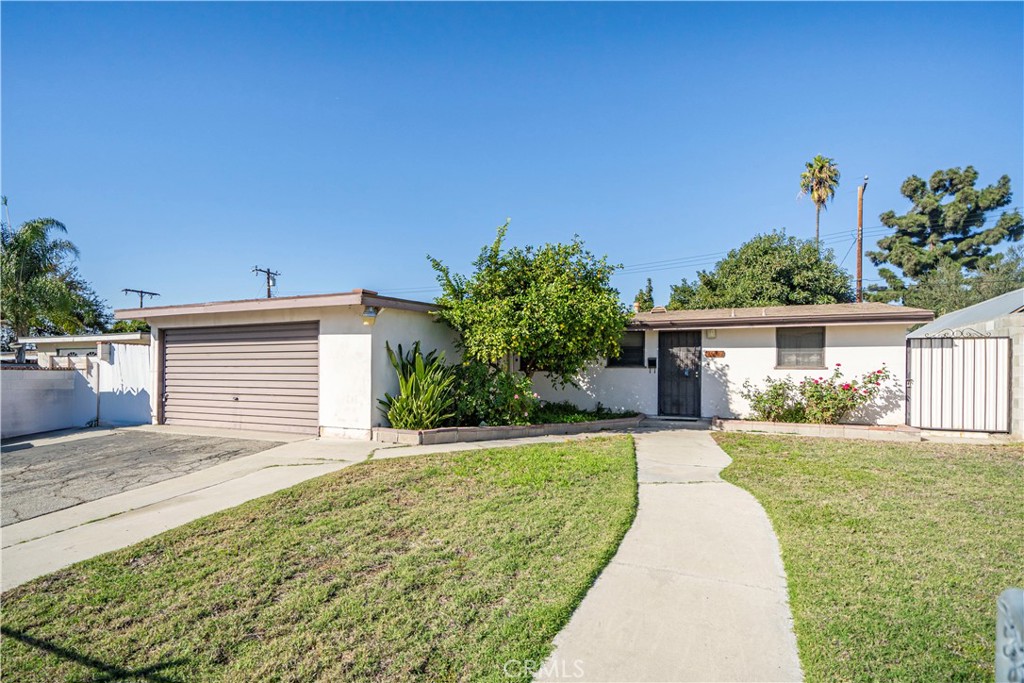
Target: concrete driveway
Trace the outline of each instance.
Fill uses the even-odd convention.
[[[5,526],[63,509],[201,470],[237,458],[253,454],[280,445],[280,441],[203,436],[127,429],[101,431],[25,440],[3,445],[0,473],[3,495],[0,504],[0,525]]]

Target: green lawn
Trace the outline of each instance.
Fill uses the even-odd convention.
[[[781,543],[802,664],[809,681],[989,681],[993,675],[996,595],[1008,586],[1024,586],[1024,449],[1020,446],[980,446],[884,443],[740,434],[715,434],[715,438],[734,460],[722,477],[752,492],[767,510]]]
[[[2,660],[4,680],[35,681],[138,679],[156,681],[233,680],[337,681],[350,680],[511,680],[502,668],[508,660],[544,660],[555,636],[615,550],[635,515],[637,495],[635,456],[631,437],[607,438],[366,462],[189,524],[132,547],[95,558],[4,593]]]

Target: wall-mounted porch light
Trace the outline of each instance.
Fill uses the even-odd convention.
[[[377,318],[379,312],[379,308],[374,306],[365,306],[362,315],[364,325],[372,326]]]

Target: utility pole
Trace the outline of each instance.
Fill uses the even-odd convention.
[[[281,273],[264,268],[259,268],[258,266],[254,266],[252,270],[253,274],[258,272],[266,275],[266,297],[271,299],[272,295],[271,287],[276,285],[276,279]]]
[[[134,293],[139,295],[139,307],[140,309],[144,307],[144,297],[148,296],[153,297],[160,296],[160,293],[151,292],[144,290],[126,288],[122,290],[124,294]]]
[[[858,187],[858,205],[857,228],[857,254],[856,277],[856,302],[860,303],[863,301],[862,284],[863,280],[862,276],[863,258],[863,198],[868,182],[868,176],[865,176],[863,184]]]

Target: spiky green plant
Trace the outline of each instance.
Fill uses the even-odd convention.
[[[380,410],[394,428],[416,430],[437,428],[454,415],[454,391],[455,377],[452,369],[444,363],[445,353],[434,350],[425,355],[420,351],[420,343],[416,342],[407,353],[403,353],[402,345],[398,345],[397,353],[386,341],[386,349],[389,359],[397,374],[399,385],[398,395],[393,396],[385,392],[384,398],[378,400]]]

